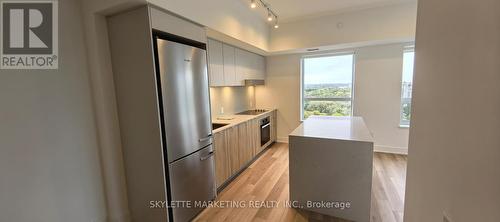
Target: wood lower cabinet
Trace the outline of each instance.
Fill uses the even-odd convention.
[[[231,176],[238,172],[240,168],[239,153],[238,126],[234,126],[226,130],[227,139],[228,153],[228,157],[230,165],[230,176]]]
[[[249,133],[248,135],[250,138],[250,144],[252,151],[252,158],[256,156],[260,151],[260,126],[259,119],[253,119],[249,121],[248,122]]]
[[[276,140],[276,122],[275,120],[276,110],[268,115],[246,121],[234,126],[214,134],[215,164],[217,188],[220,187],[233,176],[239,173],[244,168],[261,152],[269,145]],[[264,146],[261,146],[260,139],[260,120],[269,116],[271,119],[271,141]]]
[[[277,141],[277,112],[276,110],[272,112],[271,117],[271,141]]]
[[[214,134],[215,163],[216,177],[217,188],[219,187],[232,176],[236,174],[246,165],[246,161],[250,161],[252,157],[245,148],[247,142],[246,138],[247,132],[247,126],[246,122],[241,124],[237,125],[220,132]]]
[[[215,133],[214,136],[215,161],[216,181],[217,187],[223,184],[231,175],[229,157],[230,159],[229,152],[229,147],[227,144],[227,135],[226,131],[220,131],[222,132]]]
[[[245,122],[238,125],[238,134],[239,148],[238,152],[239,156],[239,165],[240,169],[244,167],[251,161],[254,156],[253,155],[252,138],[250,132],[251,134],[250,120],[249,122]]]

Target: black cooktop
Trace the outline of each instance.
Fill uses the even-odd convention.
[[[268,111],[269,110],[261,109],[256,109],[254,110],[249,110],[238,113],[235,114],[239,115],[258,115]]]

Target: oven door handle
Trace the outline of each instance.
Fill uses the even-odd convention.
[[[271,123],[268,123],[262,126],[260,127],[263,129],[271,125],[269,124]]]

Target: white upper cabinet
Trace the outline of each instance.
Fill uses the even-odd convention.
[[[221,86],[245,86],[245,79],[265,79],[265,74],[266,66],[264,57],[248,51],[228,45],[212,39],[208,39],[208,46],[210,81],[210,86],[214,87]]]
[[[252,66],[251,62],[252,58],[252,54],[244,50],[238,48],[237,47],[235,51],[236,71],[236,80],[239,85],[244,85],[244,80],[247,79],[252,79]]]
[[[209,72],[210,86],[225,86],[224,74],[223,55],[223,44],[220,42],[215,40],[209,39],[208,40],[208,52]]]
[[[235,55],[235,47],[229,45],[223,44],[223,60],[224,68],[223,66],[224,71],[224,75],[225,85],[228,86],[237,86],[238,84],[236,80],[236,76]]]
[[[242,84],[244,85],[244,79],[260,79],[265,80],[265,57],[237,48],[236,51],[236,69],[237,79],[243,82]]]
[[[266,64],[265,57],[255,54],[254,54],[256,57],[256,62],[255,71],[256,71],[255,75],[255,79],[258,79],[265,80],[266,68]]]

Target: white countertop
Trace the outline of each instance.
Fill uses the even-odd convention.
[[[373,138],[370,132],[366,126],[364,122],[362,117],[336,117],[316,116],[312,116],[307,119],[303,121],[303,123],[292,132],[289,136],[304,137],[323,138],[327,139],[346,140],[356,141],[373,142]]]
[[[290,134],[289,149],[289,175],[290,193],[289,197],[291,201],[296,201],[300,207],[319,213],[345,219],[349,221],[370,221],[371,198],[372,194],[373,150],[373,138],[361,117],[336,117],[314,116],[308,118],[296,129]],[[307,203],[311,200],[318,202],[345,201],[351,204],[349,210],[341,210],[334,207],[310,207]]]
[[[212,117],[212,123],[224,124],[228,124],[228,125],[218,128],[211,132],[216,133],[239,124],[247,121],[253,119],[268,115],[276,109],[270,109],[266,112],[264,112],[257,115],[244,115],[236,114],[230,115],[218,116]]]

